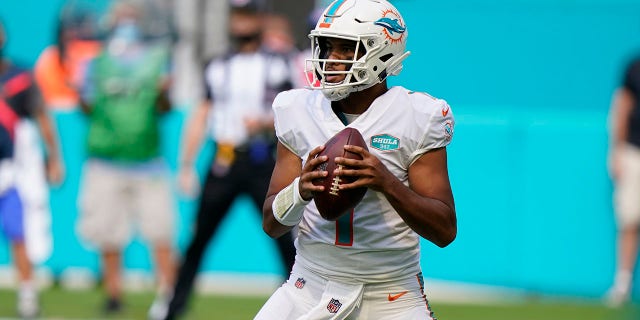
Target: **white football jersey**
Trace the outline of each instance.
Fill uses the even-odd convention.
[[[363,199],[352,212],[344,215],[337,221],[327,221],[320,216],[313,201],[306,206],[296,242],[297,262],[330,277],[368,282],[388,281],[406,276],[408,272],[419,273],[419,235],[409,228],[381,193],[368,190]],[[399,180],[408,186],[408,170],[411,164],[427,151],[448,145],[453,135],[454,117],[446,101],[434,98],[427,94],[409,91],[402,87],[392,87],[389,91],[375,100],[369,108],[348,126],[359,130],[367,143],[368,148]],[[319,90],[298,89],[279,93],[273,104],[276,133],[280,142],[305,161],[313,148],[323,144],[346,127],[332,110],[330,103]]]
[[[49,204],[49,187],[46,180],[46,172],[38,127],[32,120],[24,119],[17,124],[15,134],[14,156],[16,175],[16,186],[21,197],[24,213],[24,225],[27,253],[32,263],[40,264],[50,257],[53,246],[53,241],[51,233],[51,216]]]

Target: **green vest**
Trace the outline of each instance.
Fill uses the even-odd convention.
[[[148,49],[137,62],[125,64],[104,52],[97,57],[92,66],[91,75],[95,91],[95,98],[90,117],[88,137],[88,155],[118,161],[144,161],[149,160],[159,155],[159,139],[158,116],[156,104],[159,93],[159,81],[165,70],[168,56],[165,50],[157,49]]]

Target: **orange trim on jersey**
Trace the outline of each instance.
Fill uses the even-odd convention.
[[[31,78],[28,73],[24,72],[12,78],[6,82],[3,86],[3,94],[7,97],[11,97],[16,95],[23,91],[28,89],[32,83]]]
[[[12,108],[2,99],[0,99],[0,125],[6,128],[12,140],[14,140],[15,128],[19,120],[18,116]]]
[[[435,315],[432,309],[424,291],[424,279],[422,275],[422,272],[418,272],[420,273],[416,274],[416,278],[419,284],[420,290],[420,292],[425,303],[428,315],[430,320],[436,320]]]

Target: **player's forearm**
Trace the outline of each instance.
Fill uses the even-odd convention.
[[[93,107],[90,103],[83,99],[80,99],[79,104],[80,109],[84,114],[89,115],[91,114]]]
[[[628,123],[631,112],[634,107],[635,100],[632,94],[626,89],[621,89],[616,92],[613,103],[611,119],[611,145],[613,149],[623,144],[627,140],[628,134]]]
[[[263,228],[264,232],[272,238],[278,238],[283,235],[290,231],[294,227],[284,225],[277,221],[273,213],[272,205],[276,195],[271,195],[266,198],[263,208]]]
[[[53,123],[51,119],[44,110],[39,112],[36,119],[38,123],[43,140],[46,149],[47,157],[51,159],[57,159],[59,156],[59,150],[58,141],[57,141]]]
[[[180,158],[179,167],[189,167],[194,165],[196,156],[199,152],[201,142],[203,138],[204,134],[199,132],[186,132],[184,144],[182,154]],[[193,129],[188,131],[194,131]]]
[[[628,116],[618,111],[615,115],[612,126],[611,145],[614,149],[622,145],[626,141],[628,136],[628,132],[626,123],[628,120]]]
[[[156,102],[156,107],[158,112],[162,114],[169,112],[172,108],[172,105],[169,96],[169,92],[166,90],[162,90],[158,95]]]
[[[208,110],[206,106],[202,105],[197,107],[187,124],[184,134],[183,148],[180,159],[180,166],[183,167],[191,166],[194,164],[196,156],[198,155],[206,130],[206,121]]]
[[[385,196],[389,202],[411,229],[424,238],[432,242],[440,247],[444,247],[451,243],[455,238],[457,233],[457,225],[454,208],[442,201],[437,199],[421,196],[398,180],[391,182],[390,187],[386,188]]]

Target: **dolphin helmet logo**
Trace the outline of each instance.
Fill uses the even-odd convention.
[[[403,33],[406,29],[406,27],[404,27],[399,23],[399,19],[393,19],[384,17],[373,23],[376,25],[381,26],[383,27],[390,32],[391,35],[394,35],[394,33]]]
[[[396,12],[392,10],[388,10],[383,13],[383,17],[374,22],[374,26],[375,25],[383,27],[383,31],[387,39],[391,40],[392,43],[396,43],[402,41],[404,35],[406,30],[406,27],[401,19],[400,15]]]

